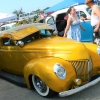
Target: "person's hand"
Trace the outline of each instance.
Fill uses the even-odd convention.
[[[65,37],[65,35],[62,36]]]
[[[67,37],[68,36],[64,34],[63,37]]]
[[[82,16],[79,18],[82,20],[87,20],[87,18],[85,18]]]
[[[96,27],[94,30],[94,32],[98,32],[99,28]]]

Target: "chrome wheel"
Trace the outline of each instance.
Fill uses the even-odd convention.
[[[34,75],[32,75],[32,82],[35,89],[39,94],[40,95],[45,97],[49,97],[53,94],[55,93],[42,81],[39,77],[38,77]]]

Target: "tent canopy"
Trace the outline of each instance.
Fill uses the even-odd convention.
[[[13,19],[17,19],[17,15],[13,14],[0,13],[0,23],[8,21]]]
[[[48,13],[53,12],[58,10],[63,9],[72,5],[78,4],[82,4],[85,3],[85,0],[63,0],[63,1],[55,5],[44,11],[44,13]]]

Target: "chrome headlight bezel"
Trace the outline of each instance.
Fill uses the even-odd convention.
[[[54,72],[58,78],[59,77],[61,79],[65,79],[66,77],[66,70],[65,69],[61,64],[57,63],[54,65]]]

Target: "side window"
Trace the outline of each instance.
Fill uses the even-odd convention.
[[[85,13],[82,11],[77,11],[77,13],[76,13],[79,18],[82,17],[86,18],[87,17]]]
[[[80,17],[82,17],[86,18],[87,17],[85,13],[82,11],[80,11]]]
[[[5,46],[15,46],[14,42],[12,38],[2,38],[2,45]]]
[[[37,32],[32,34],[18,41],[23,41],[25,45],[26,44],[29,43],[35,40],[38,40],[40,37],[40,32],[39,31]]]
[[[52,25],[54,24],[54,22],[53,18],[50,18],[47,22],[47,24]]]

